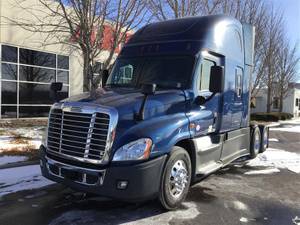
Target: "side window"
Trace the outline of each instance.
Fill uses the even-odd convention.
[[[133,66],[129,64],[130,65],[128,65],[121,67],[120,66],[119,74],[121,82],[121,83],[125,84],[126,83],[131,83],[131,81],[133,77]]]
[[[242,84],[243,74],[243,70],[241,68],[237,67],[236,69],[235,84],[236,97],[239,98],[241,98],[242,94]]]
[[[122,66],[118,68],[118,72],[117,70],[115,74],[114,72],[114,75],[112,79],[114,84],[128,84],[132,83],[133,77],[134,69],[133,65],[129,64]]]
[[[199,90],[207,90],[208,92],[209,88],[210,76],[211,67],[215,65],[215,62],[212,61],[207,59],[203,59],[202,65],[201,67],[200,82],[199,86]]]

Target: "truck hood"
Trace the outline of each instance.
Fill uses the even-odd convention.
[[[126,88],[100,88],[92,95],[87,92],[82,94],[73,96],[67,99],[63,100],[63,102],[85,102],[100,105],[116,108],[118,112],[119,116],[119,120],[128,120],[126,121],[133,120],[134,113],[138,113],[144,96],[140,91],[136,89]],[[178,112],[183,112],[185,105],[185,95],[183,91],[175,89],[173,90],[160,90],[156,91],[155,95],[149,96],[148,97],[145,107],[145,120],[153,117],[162,115],[171,114]]]

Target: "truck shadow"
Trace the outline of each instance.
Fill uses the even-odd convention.
[[[176,211],[168,211],[162,208],[159,202],[155,200],[137,203],[120,202],[120,201],[106,199],[91,195],[82,196],[82,193],[74,192],[67,189],[65,194],[56,202],[55,208],[57,212],[52,215],[48,225],[69,224],[74,224],[74,220],[78,224],[99,224],[100,220],[102,224],[148,224],[157,220],[158,220],[165,224],[174,219],[179,219],[183,217],[191,218],[197,215],[198,212],[196,203],[200,202],[204,204],[208,203],[214,200],[216,197],[207,193],[210,189],[197,186],[191,188],[184,204]]]

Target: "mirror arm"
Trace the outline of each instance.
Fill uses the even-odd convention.
[[[136,118],[133,118],[137,121],[141,121],[144,120],[145,102],[146,103],[148,96],[149,95],[145,95],[143,99],[142,103],[140,107],[140,109],[138,113],[135,113],[134,117]]]

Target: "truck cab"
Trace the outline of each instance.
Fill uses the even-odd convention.
[[[127,201],[137,201],[158,198],[166,209],[173,209],[179,206],[187,195],[189,187],[203,178],[239,158],[253,158],[267,147],[267,129],[263,127],[251,126],[249,122],[250,86],[254,48],[254,27],[227,16],[219,16],[192,17],[150,24],[137,31],[121,51],[104,86],[96,90],[95,94],[86,93],[63,100],[54,104],[50,110],[47,132],[45,140],[40,149],[42,174],[49,179],[78,190]]]

